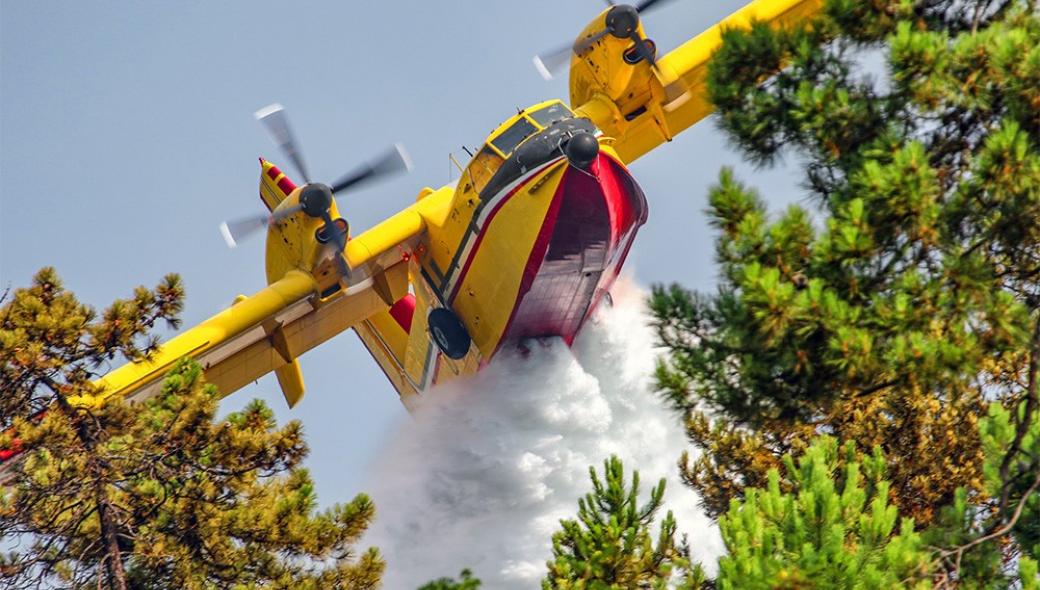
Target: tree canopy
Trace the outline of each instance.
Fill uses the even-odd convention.
[[[750,160],[766,165],[783,156],[801,161],[810,201],[772,218],[759,194],[725,170],[710,194],[708,214],[718,233],[716,252],[721,278],[716,293],[696,293],[677,285],[656,287],[652,303],[659,335],[670,354],[657,373],[660,388],[686,417],[688,435],[706,451],[684,465],[685,480],[701,493],[709,513],[720,516],[745,487],[765,487],[767,474],[786,452],[804,450],[818,433],[853,442],[863,452],[879,445],[887,458],[894,503],[920,526],[928,525],[963,486],[979,499],[987,495],[978,425],[992,399],[1010,409],[1027,400],[1024,413],[1013,421],[1020,430],[1037,417],[1037,356],[1040,352],[1040,224],[1040,20],[1031,1],[926,2],[830,0],[819,17],[800,27],[777,29],[758,24],[749,31],[728,31],[709,68],[708,84],[721,127]]]
[[[308,451],[298,421],[277,428],[271,411],[260,401],[216,421],[218,394],[203,378],[199,365],[183,359],[168,373],[157,396],[135,404],[116,399],[98,403],[99,388],[93,381],[115,358],[145,358],[158,345],[148,332],[158,320],[175,323],[183,295],[179,280],[170,275],[154,290],[139,288],[131,301],[117,301],[99,316],[65,289],[51,268],[38,272],[31,287],[17,290],[0,309],[0,412],[0,447],[23,452],[6,463],[0,494],[0,533],[11,551],[0,559],[3,586],[14,588],[53,586],[162,589],[169,588],[375,588],[384,565],[375,548],[355,555],[353,547],[375,513],[373,504],[363,495],[320,512],[308,472],[300,466]]]
[[[652,303],[659,338],[669,353],[657,370],[657,385],[683,417],[689,439],[704,452],[681,459],[684,481],[699,492],[710,515],[722,516],[752,488],[795,494],[798,482],[768,475],[783,470],[783,456],[806,454],[820,434],[849,442],[858,453],[882,452],[892,505],[920,531],[934,525],[930,539],[944,558],[942,579],[957,580],[973,571],[996,580],[995,570],[963,561],[967,543],[973,559],[1008,564],[1035,544],[1022,515],[1034,518],[1040,455],[1028,444],[1040,411],[1037,376],[1040,353],[1040,33],[1040,17],[1033,1],[828,0],[819,16],[799,26],[728,31],[708,70],[708,86],[720,127],[749,160],[764,166],[786,157],[800,163],[807,200],[772,214],[760,194],[724,169],[710,194],[707,213],[717,233],[716,254],[721,279],[715,293],[696,292],[678,285],[655,287]]]

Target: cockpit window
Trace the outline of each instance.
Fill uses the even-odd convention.
[[[511,126],[497,137],[491,140],[492,145],[502,153],[508,156],[523,140],[538,130],[531,122],[524,118],[520,118]]]
[[[547,127],[557,121],[568,118],[573,117],[573,113],[565,106],[561,103],[555,103],[528,114],[533,118],[537,123],[543,127]]]

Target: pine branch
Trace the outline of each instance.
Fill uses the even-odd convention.
[[[961,560],[965,552],[970,549],[988,541],[1001,537],[1009,533],[1017,523],[1025,507],[1027,498],[1040,487],[1040,472],[1038,472],[1032,483],[1023,495],[1010,519],[1004,525],[965,544],[949,550],[944,551],[940,554],[940,558],[945,560],[951,556],[955,556],[954,572],[960,571]]]
[[[1037,411],[1037,407],[1040,402],[1038,375],[1040,371],[1040,314],[1034,324],[1034,331],[1031,345],[1025,408],[1020,418],[1016,404],[1014,414],[1016,421],[1016,429],[1015,436],[1006,453],[1001,463],[999,472],[1002,483],[1001,497],[997,511],[999,515],[1007,510],[1011,489],[1011,482],[1009,478],[1010,467],[1021,448],[1022,441],[1032,427],[1033,416]]]

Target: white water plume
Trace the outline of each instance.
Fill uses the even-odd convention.
[[[651,390],[651,374],[656,356],[645,310],[646,293],[624,279],[614,288],[614,308],[603,308],[570,350],[559,340],[532,344],[528,355],[505,351],[481,373],[427,392],[422,406],[375,460],[375,467],[364,487],[377,506],[377,518],[362,544],[380,547],[388,563],[383,587],[393,590],[411,589],[440,576],[455,576],[466,566],[485,582],[483,588],[538,588],[551,554],[551,536],[562,518],[576,518],[578,498],[592,490],[587,470],[591,464],[601,473],[603,460],[614,453],[622,459],[629,475],[634,468],[640,472],[642,501],[659,478],[666,477],[665,508],[674,511],[681,533],[687,533],[695,558],[710,570],[723,549],[717,530],[697,507],[697,495],[679,482],[676,459],[687,445],[678,420]]]

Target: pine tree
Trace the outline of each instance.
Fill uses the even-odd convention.
[[[719,590],[822,588],[834,589],[959,588],[1006,590],[1013,588],[1038,588],[1037,560],[1040,555],[1040,495],[1035,492],[1040,483],[1040,423],[1027,431],[1008,469],[1011,476],[1002,475],[1002,464],[1017,432],[1010,412],[995,402],[979,424],[985,453],[984,470],[991,499],[1007,492],[1012,511],[1003,513],[971,506],[966,488],[956,490],[954,503],[944,507],[934,525],[918,533],[911,518],[901,517],[890,499],[891,486],[886,476],[888,462],[877,445],[868,456],[857,452],[854,442],[840,448],[835,438],[819,437],[795,460],[790,453],[782,458],[781,467],[768,470],[766,487],[745,489],[742,499],[732,499],[728,512],[718,521],[727,552],[719,561],[719,573],[715,583]],[[990,542],[1009,535],[1018,549],[1009,561],[1004,544]]]
[[[914,528],[912,519],[899,519],[897,508],[889,503],[890,484],[885,478],[886,461],[877,446],[870,456],[858,457],[852,443],[840,449],[835,439],[821,436],[795,462],[789,454],[783,458],[783,487],[779,469],[769,469],[766,488],[748,488],[743,500],[734,499],[719,524],[728,553],[719,559],[719,573],[715,582],[719,590],[789,589],[811,588],[879,590],[885,589],[930,587],[931,554]],[[898,520],[899,532],[893,535]]]
[[[664,478],[651,490],[650,498],[644,506],[638,505],[639,473],[633,471],[631,487],[626,484],[623,464],[616,456],[604,461],[604,475],[602,481],[592,466],[589,471],[594,490],[580,500],[577,520],[561,520],[562,529],[552,536],[553,559],[548,562],[549,573],[542,583],[542,589],[579,590],[625,590],[641,588],[666,588],[673,579],[687,588],[698,587],[703,577],[699,567],[690,568],[687,547],[675,541],[676,523],[670,510],[660,524],[660,529],[655,543],[650,529],[661,506],[665,487]]]
[[[482,584],[480,580],[472,576],[472,571],[463,568],[458,581],[451,578],[440,578],[424,585],[418,590],[478,590]]]
[[[894,504],[920,528],[931,524],[962,488],[972,509],[988,511],[981,520],[1005,520],[1013,509],[1007,493],[996,494],[984,472],[984,442],[977,429],[992,399],[1011,411],[1012,436],[1000,462],[1005,490],[1012,473],[1005,467],[1022,448],[1024,434],[1038,419],[1037,365],[1040,348],[1040,22],[1034,2],[1021,0],[926,1],[886,0],[829,0],[818,19],[782,30],[758,24],[748,31],[728,31],[709,68],[708,85],[722,128],[749,159],[764,166],[785,155],[802,161],[812,211],[798,205],[771,219],[759,195],[724,170],[710,196],[709,216],[718,233],[717,251],[721,280],[716,294],[698,294],[675,285],[655,288],[652,305],[660,338],[670,354],[658,371],[658,384],[684,416],[690,440],[705,450],[696,460],[682,459],[685,481],[699,492],[709,513],[718,517],[746,487],[765,488],[784,454],[804,452],[818,433],[853,442],[863,453],[877,445],[884,451]],[[884,72],[862,65],[884,59]]]
[[[214,420],[219,397],[213,387],[204,383],[200,366],[189,360],[181,360],[164,380],[159,395],[136,405],[117,400],[92,404],[99,391],[92,381],[117,357],[146,358],[159,344],[147,333],[159,320],[175,323],[183,295],[179,280],[170,275],[154,290],[139,288],[131,301],[117,301],[99,316],[64,289],[51,268],[38,273],[31,288],[16,290],[0,312],[0,449],[19,447],[23,454],[7,463],[0,492],[0,535],[11,552],[0,559],[1,586],[13,588],[76,587],[163,589],[182,588],[371,588],[377,586],[384,563],[373,548],[354,559],[352,546],[373,516],[374,508],[365,495],[318,513],[308,472],[300,466],[307,452],[299,422],[277,428],[271,411],[258,401],[218,422]]]

